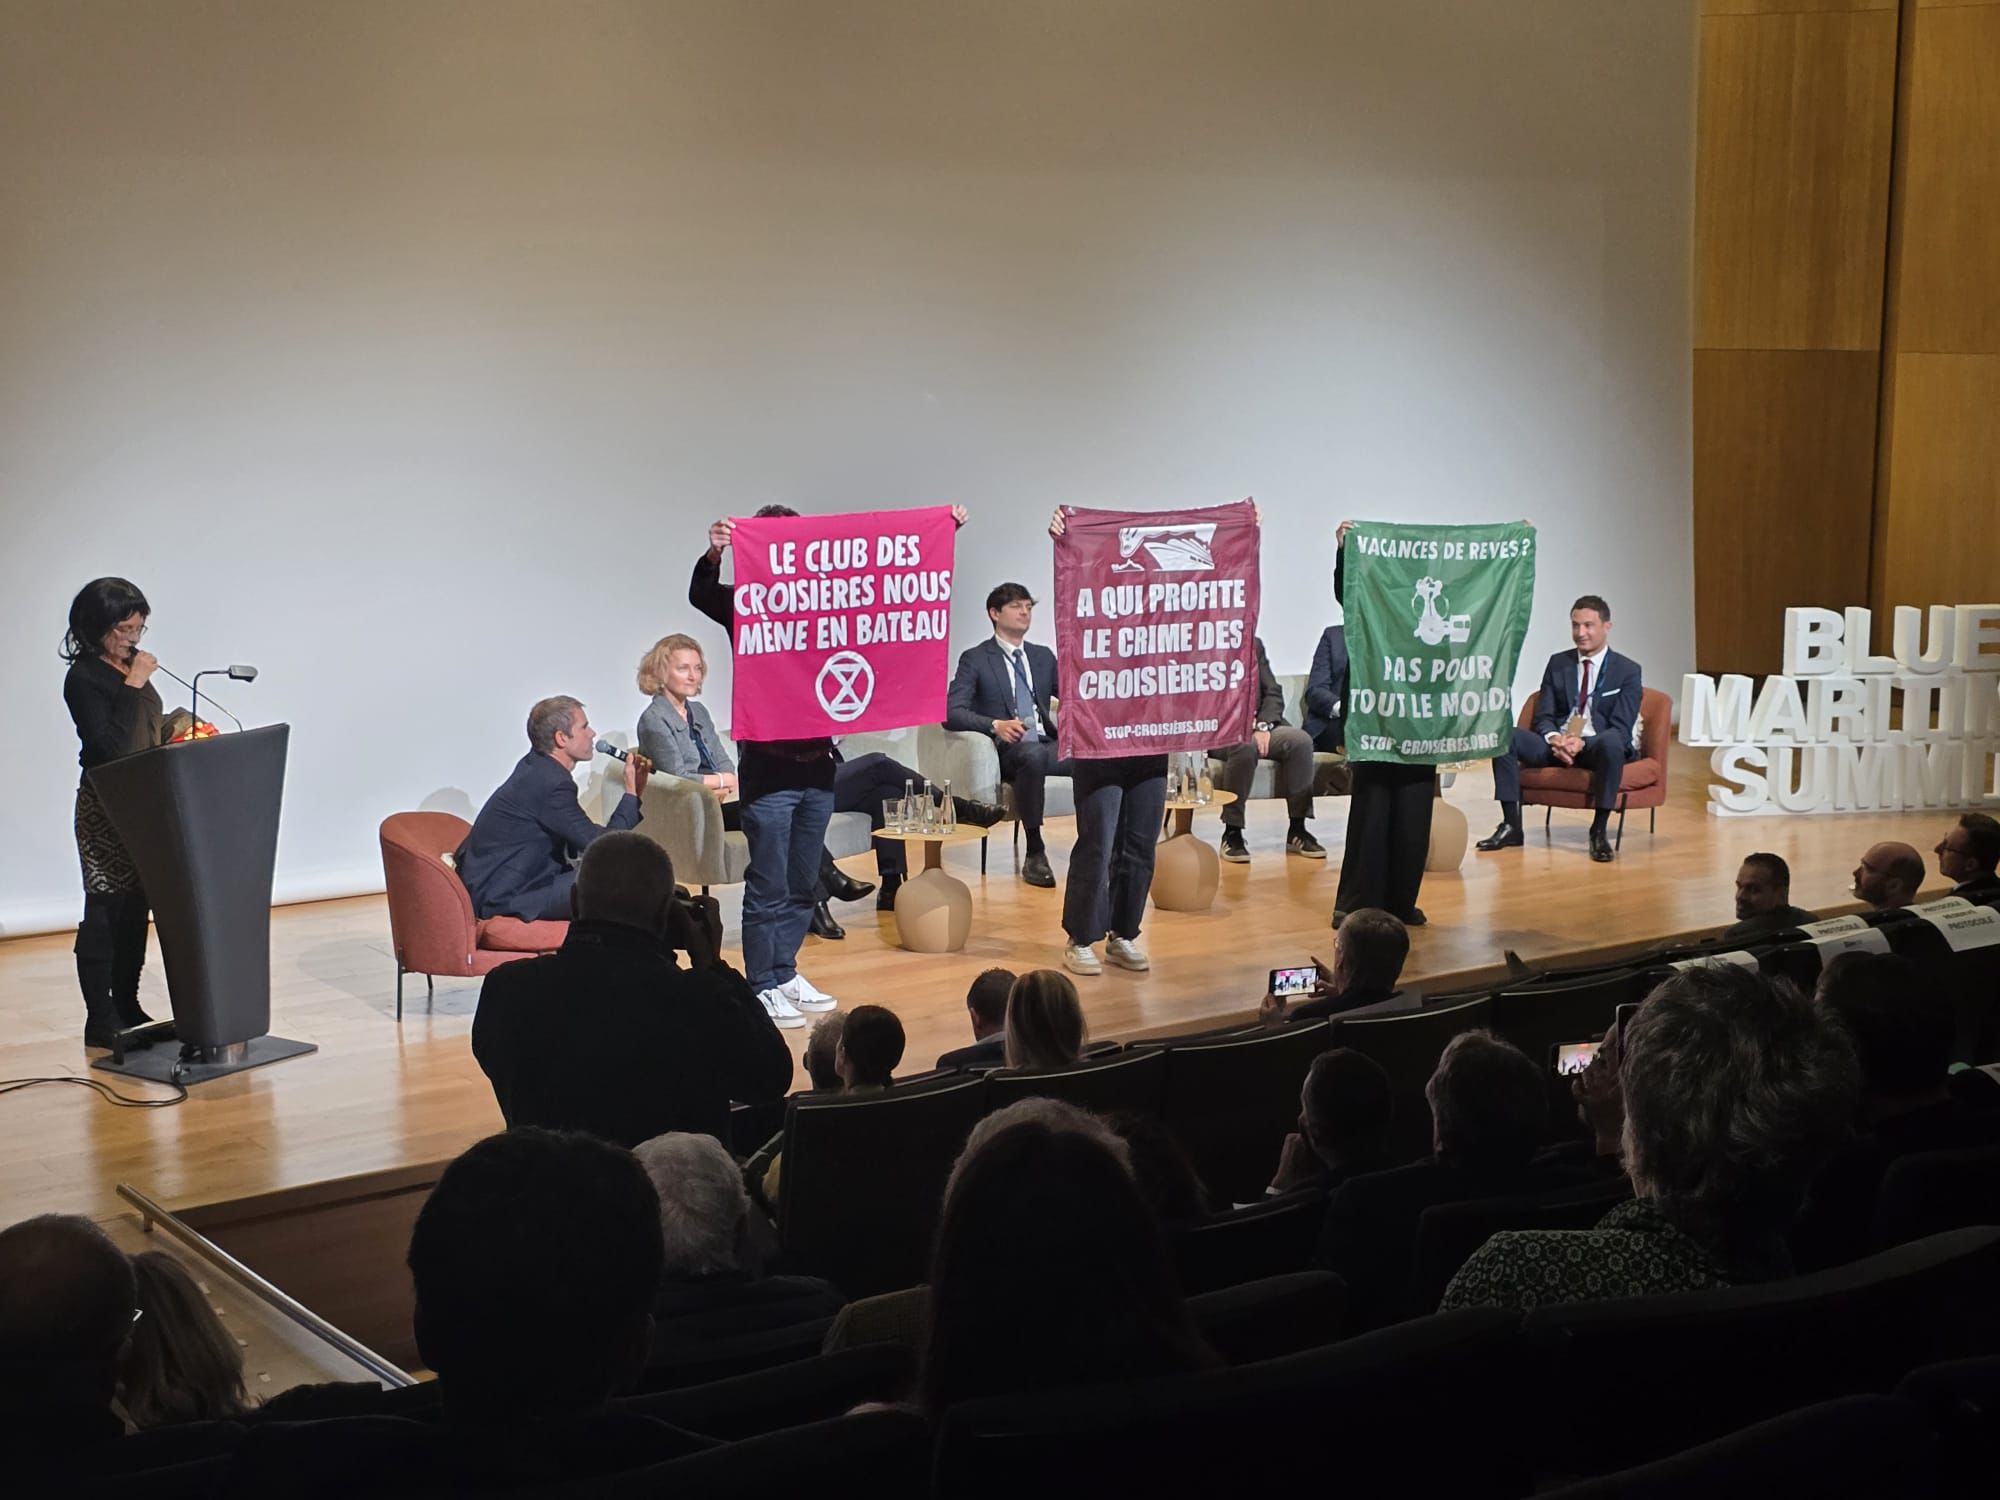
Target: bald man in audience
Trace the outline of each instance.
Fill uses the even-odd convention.
[[[1920,853],[1912,845],[1900,842],[1879,842],[1868,849],[1853,873],[1853,894],[1877,912],[1907,907],[1913,902],[1926,873]]]
[[[124,1425],[112,1409],[119,1359],[138,1307],[135,1276],[129,1260],[96,1224],[75,1215],[42,1215],[0,1231],[0,1434],[10,1478],[86,1474],[123,1439]],[[45,1493],[38,1482],[19,1493]]]
[[[1941,874],[1954,882],[1950,894],[1977,902],[1990,901],[2000,894],[2000,833],[2000,822],[1988,814],[1974,812],[1961,816],[1935,848]]]

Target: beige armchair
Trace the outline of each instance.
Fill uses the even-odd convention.
[[[934,784],[949,780],[953,794],[1000,805],[1014,816],[1013,787],[1002,782],[997,749],[991,737],[975,731],[957,731],[930,724],[917,730],[917,766]],[[1045,783],[1045,817],[1072,816],[1075,810],[1073,783],[1067,776],[1050,776]],[[982,837],[980,848],[982,873],[987,867],[988,841]],[[1015,843],[1020,842],[1018,821],[1014,830]]]
[[[1344,754],[1315,750],[1314,796],[1347,796],[1351,790],[1351,773]],[[1284,710],[1286,721],[1295,726],[1304,722],[1303,695],[1307,679],[1304,674],[1280,674],[1278,679],[1284,691]],[[1271,761],[1258,761],[1249,795],[1252,800],[1277,798],[1276,767]],[[1221,775],[1222,761],[1211,759],[1211,770],[1217,776]]]

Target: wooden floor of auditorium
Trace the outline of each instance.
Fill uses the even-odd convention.
[[[502,1122],[468,1045],[478,981],[439,982],[434,1009],[426,1009],[422,979],[407,982],[411,1006],[400,1027],[393,1018],[393,965],[383,898],[366,897],[282,908],[273,913],[273,1033],[318,1043],[317,1053],[200,1086],[183,1106],[159,1110],[117,1109],[86,1089],[56,1085],[0,1093],[0,1225],[45,1210],[118,1215],[117,1183],[129,1181],[174,1208],[449,1157]],[[1792,864],[1795,902],[1821,911],[1850,907],[1849,876],[1859,852],[1875,839],[1901,838],[1926,851],[1931,890],[1943,890],[1929,852],[1949,822],[1942,813],[1720,820],[1705,813],[1705,764],[1683,754],[1655,835],[1635,813],[1616,864],[1591,865],[1585,851],[1586,814],[1559,811],[1549,842],[1533,809],[1526,849],[1468,856],[1460,872],[1428,876],[1421,899],[1431,925],[1415,931],[1406,980],[1475,979],[1509,947],[1530,960],[1633,944],[1731,921],[1732,877],[1745,851],[1773,848]],[[1253,1012],[1270,968],[1330,955],[1329,921],[1347,802],[1322,798],[1314,828],[1335,857],[1323,863],[1284,856],[1282,805],[1252,804],[1250,866],[1223,865],[1220,893],[1206,914],[1151,913],[1144,934],[1154,968],[1078,981],[1096,1037],[1189,1030]],[[974,934],[962,954],[924,957],[900,950],[870,901],[842,908],[846,941],[808,940],[801,965],[814,981],[849,1004],[875,1000],[897,1010],[909,1032],[908,1071],[968,1039],[962,998],[970,978],[992,964],[1021,969],[1060,963],[1059,894],[1022,885],[1003,828],[982,880],[976,843],[947,851],[947,867],[974,888]],[[80,1013],[67,935],[0,942],[0,1080],[84,1072]],[[1494,823],[1489,777],[1462,776],[1448,796],[1466,812],[1476,839]],[[142,996],[155,1015],[168,1010],[156,949]],[[1060,880],[1071,834],[1068,819],[1050,824],[1052,858]],[[160,1097],[165,1089],[92,1072],[129,1093]],[[733,893],[721,892],[732,933],[737,919]],[[1214,840],[1213,818],[1197,827]]]

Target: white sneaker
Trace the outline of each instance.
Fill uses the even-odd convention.
[[[781,988],[772,988],[761,992],[758,997],[775,1025],[783,1029],[795,1029],[805,1026],[805,1017],[787,998]]]
[[[779,988],[778,992],[801,1011],[817,1012],[830,1011],[837,1008],[837,1001],[831,996],[813,986],[803,975],[795,973],[794,979]]]
[[[1128,970],[1144,971],[1150,968],[1149,957],[1136,941],[1113,935],[1106,940],[1106,960]]]
[[[1086,976],[1094,976],[1102,974],[1102,965],[1091,946],[1072,944],[1066,945],[1063,956],[1063,966],[1073,973]]]

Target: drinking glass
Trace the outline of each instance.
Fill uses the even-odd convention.
[[[898,834],[907,831],[907,800],[902,797],[892,797],[883,800],[884,818],[884,833]]]

